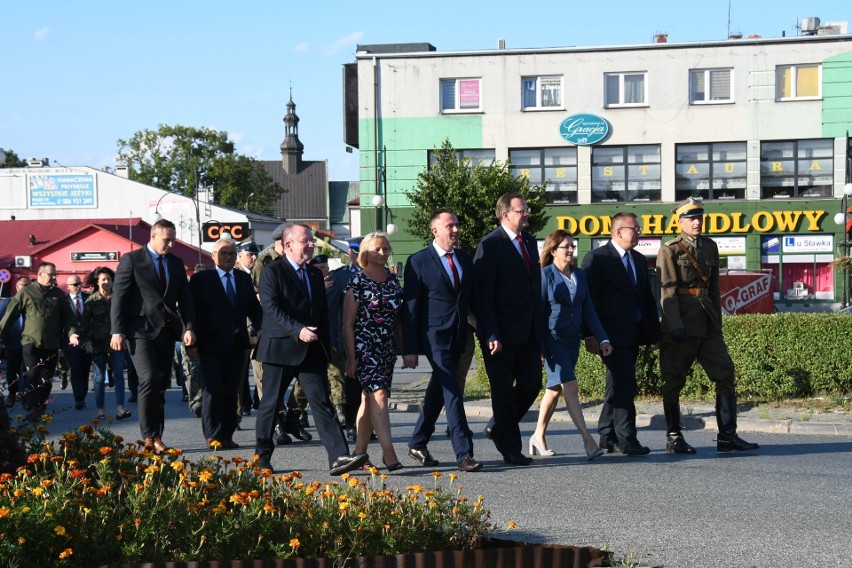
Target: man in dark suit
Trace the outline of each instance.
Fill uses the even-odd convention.
[[[75,408],[79,410],[85,408],[85,399],[88,389],[88,380],[91,367],[92,356],[81,347],[77,346],[64,345],[63,349],[70,372],[70,381],[75,402]],[[78,321],[77,325],[79,328],[84,308],[84,304],[89,294],[82,291],[82,282],[80,277],[75,274],[66,277],[66,286],[68,290],[66,297]]]
[[[459,355],[465,347],[468,308],[473,278],[473,265],[469,255],[456,248],[459,238],[459,224],[456,215],[449,209],[440,209],[433,214],[430,223],[434,239],[431,245],[409,257],[404,273],[403,338],[403,368],[417,368],[419,354],[425,354],[432,367],[432,375],[424,397],[423,407],[409,442],[409,455],[427,467],[435,467],[440,463],[432,456],[427,447],[442,407],[446,407],[447,421],[459,471],[478,471],[483,464],[473,459],[472,434],[468,426],[463,404],[463,394],[456,376]]]
[[[140,428],[145,446],[160,454],[168,448],[163,442],[165,393],[170,383],[175,341],[180,340],[187,346],[193,346],[195,342],[194,326],[195,312],[192,297],[183,262],[169,252],[175,240],[175,225],[168,220],[162,219],[153,224],[149,242],[145,247],[122,255],[116,272],[111,305],[112,349],[118,351],[124,349],[125,343],[138,376],[138,404]]]
[[[583,261],[590,293],[595,309],[613,348],[612,353],[602,360],[607,368],[605,398],[599,420],[600,447],[612,452],[616,450],[627,455],[645,455],[651,450],[639,443],[636,434],[636,413],[634,400],[637,393],[635,367],[639,345],[656,343],[660,336],[657,304],[650,288],[645,257],[634,250],[642,230],[634,213],[621,212],[613,216],[610,242],[588,253]],[[599,344],[586,332],[585,346],[588,351],[598,354]]]
[[[474,306],[481,349],[490,384],[493,418],[486,428],[486,435],[492,439],[508,465],[528,465],[533,459],[523,455],[519,423],[537,397],[542,385],[541,346],[544,324],[540,290],[541,282],[537,245],[534,237],[526,232],[530,211],[524,198],[520,194],[508,193],[498,199],[495,212],[500,225],[480,242],[474,258]]]
[[[216,243],[212,254],[216,269],[196,272],[190,280],[190,287],[195,305],[197,338],[202,381],[202,427],[207,445],[212,446],[217,441],[222,448],[231,449],[240,447],[232,440],[237,424],[237,401],[244,368],[245,352],[250,344],[246,323],[248,319],[256,330],[261,330],[262,313],[250,276],[244,271],[234,269],[237,253],[235,244],[229,240],[221,240]]]
[[[327,452],[331,475],[339,475],[362,466],[368,458],[367,453],[351,455],[343,434],[336,421],[330,401],[327,377],[330,349],[329,323],[325,288],[321,272],[307,263],[313,256],[315,241],[309,227],[299,224],[290,224],[284,227],[281,240],[284,250],[284,258],[269,264],[261,274],[259,292],[263,311],[264,329],[258,344],[257,359],[263,363],[264,386],[256,421],[256,450],[259,468],[273,470],[270,462],[274,447],[272,438],[275,425],[276,409],[292,379],[298,377],[313,411],[319,436]]]

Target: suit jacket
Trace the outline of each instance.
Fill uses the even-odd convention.
[[[617,250],[612,243],[607,244],[591,251],[584,257],[583,266],[586,272],[590,294],[598,316],[610,340],[613,345],[629,346],[635,342],[641,344],[655,343],[659,340],[660,328],[657,304],[651,290],[647,274],[647,263],[644,256],[634,250],[629,252],[636,271],[637,284],[635,288]],[[584,335],[590,335],[589,330],[584,328]]]
[[[184,330],[194,329],[195,310],[183,263],[178,257],[167,253],[164,258],[169,276],[165,293],[161,288],[159,277],[147,247],[143,247],[122,256],[116,272],[111,303],[111,322],[112,334],[122,334],[128,337],[155,339],[164,325],[164,314],[168,314],[168,318],[176,337],[180,338]]]
[[[410,257],[404,270],[403,309],[403,354],[428,354],[440,350],[450,350],[460,354],[465,346],[468,306],[473,285],[474,273],[472,260],[466,252],[457,249],[453,252],[454,262],[461,267],[460,293],[456,295],[453,284],[435,247],[431,244]]]
[[[302,364],[308,352],[309,344],[299,340],[299,333],[304,326],[316,326],[326,364],[330,355],[330,341],[328,311],[325,289],[322,273],[315,267],[306,265],[311,292],[310,298],[303,287],[299,276],[285,257],[278,261],[268,264],[261,273],[259,288],[260,299],[263,311],[263,328],[258,345],[256,357],[258,361],[279,365],[296,366]]]
[[[505,344],[526,344],[531,338],[541,343],[544,326],[543,313],[540,293],[541,279],[538,250],[534,237],[526,232],[521,232],[523,241],[532,264],[531,274],[527,272],[523,259],[503,228],[499,226],[480,241],[474,259],[474,310],[477,321],[477,333],[481,341],[498,340]]]
[[[342,328],[342,316],[343,300],[347,286],[354,273],[347,264],[330,272],[329,275],[333,283],[331,287],[326,290],[327,303],[329,316],[329,329],[331,345],[341,352],[345,351],[344,350]]]
[[[541,269],[542,277],[541,293],[545,319],[549,330],[557,331],[569,329],[581,337],[584,329],[588,329],[600,342],[609,339],[598,317],[590,296],[587,280],[583,271],[577,267],[572,270],[577,282],[577,287],[573,301],[567,285],[559,270],[553,263]]]
[[[230,271],[233,277],[236,296],[235,303],[231,306],[216,268],[195,273],[190,280],[190,287],[195,305],[196,319],[195,329],[199,351],[222,351],[233,348],[235,339],[240,346],[246,348],[250,346],[246,323],[247,317],[257,330],[261,329],[262,309],[255,293],[251,277],[244,270],[236,269]]]

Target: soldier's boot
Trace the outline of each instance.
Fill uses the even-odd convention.
[[[344,405],[335,405],[334,407],[335,417],[339,424],[341,428],[346,428],[346,414]]]
[[[696,449],[686,442],[682,433],[680,406],[678,402],[673,403],[664,403],[664,408],[667,430],[667,443],[666,447],[667,453],[678,454],[696,454]]]
[[[719,431],[717,437],[717,452],[744,451],[751,451],[759,449],[759,445],[755,443],[749,443],[738,436],[736,432],[737,426],[737,409],[736,396],[732,395],[718,395],[716,401],[716,418]]]
[[[296,438],[303,441],[309,441],[312,439],[312,435],[306,431],[300,422],[298,409],[290,408],[287,412],[285,420],[285,432],[292,435]]]

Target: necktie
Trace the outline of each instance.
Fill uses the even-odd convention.
[[[159,279],[162,291],[165,293],[167,286],[167,282],[165,270],[164,259],[164,255],[158,256]]]
[[[631,280],[631,282],[634,288],[637,286],[637,282],[635,270],[630,252],[629,251],[624,254],[625,260],[625,266]]]
[[[226,282],[226,294],[228,298],[229,303],[233,306],[236,300],[236,295],[234,286],[232,280],[232,274],[229,272],[225,274]]]
[[[299,269],[300,277],[303,285],[307,293],[309,300],[311,299],[311,293],[306,271],[306,269],[303,265]]]
[[[531,261],[522,238],[520,232],[516,237],[520,247],[520,251],[527,271],[531,277],[532,272],[532,268]]]
[[[77,315],[81,315],[81,309],[80,305],[79,296],[75,294],[74,299],[74,310]]]
[[[453,258],[453,253],[447,253],[446,257],[448,261],[449,267],[452,273],[453,281],[453,286],[455,294],[458,295],[460,290],[460,279],[458,271],[454,263]]]

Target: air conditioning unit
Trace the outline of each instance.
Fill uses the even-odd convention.
[[[15,266],[19,268],[31,268],[32,264],[32,256],[15,256]]]

